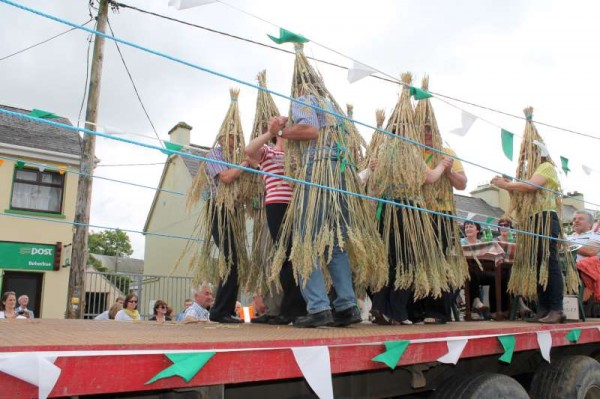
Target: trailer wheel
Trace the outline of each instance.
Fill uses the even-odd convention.
[[[431,397],[435,399],[454,399],[458,398],[465,399],[490,398],[499,399],[528,399],[529,396],[524,388],[514,379],[508,376],[502,374],[488,373],[475,373],[464,376],[457,376],[449,378],[442,384],[438,388]]]
[[[558,359],[550,364],[543,365],[534,375],[530,389],[530,394],[532,399],[542,398],[546,399],[559,398],[587,399],[600,398],[600,363],[592,358],[587,356],[575,355],[577,356],[566,356]]]

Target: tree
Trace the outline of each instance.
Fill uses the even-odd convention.
[[[109,230],[97,233],[93,232],[90,233],[88,243],[90,253],[112,256],[122,257],[131,255],[133,251],[129,237],[126,233],[118,229],[114,230],[115,231]]]

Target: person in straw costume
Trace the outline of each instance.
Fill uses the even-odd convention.
[[[428,214],[405,206],[424,207],[422,184],[436,182],[451,163],[449,159],[443,158],[434,169],[430,169],[423,160],[421,147],[401,139],[387,134],[376,139],[381,139],[380,143],[370,151],[370,157],[377,159],[377,164],[367,183],[368,191],[370,195],[392,200],[400,205],[379,204],[376,213],[376,217],[379,223],[379,231],[384,241],[388,258],[388,284],[379,291],[374,290],[372,315],[376,324],[411,324],[407,307],[412,292],[416,300],[431,295],[439,297],[443,290],[448,290],[447,263],[439,246]],[[409,72],[401,75],[404,86],[400,98],[388,122],[386,130],[400,136],[415,141],[420,139],[414,125],[414,112],[410,100],[409,87],[413,77]]]
[[[353,285],[353,276],[356,289],[363,292],[369,284],[379,287],[386,283],[387,274],[382,241],[377,234],[376,227],[367,211],[366,201],[357,197],[318,187],[295,184],[292,198],[280,238],[283,244],[292,236],[292,251],[290,257],[296,274],[299,278],[302,294],[307,303],[308,315],[296,319],[294,327],[316,327],[329,325],[346,326],[361,321]],[[273,119],[268,129],[272,134],[286,139],[286,174],[318,185],[362,193],[361,184],[356,171],[356,160],[349,149],[359,148],[360,139],[349,126],[348,121],[323,110],[343,115],[343,111],[326,88],[321,77],[311,66],[305,56],[301,44],[296,44],[296,55],[292,87],[292,97],[308,105],[291,102],[291,126],[285,127],[283,118]],[[274,275],[279,274],[278,269],[286,255],[285,244],[279,246],[274,263]],[[328,289],[331,284],[335,288],[336,298],[332,301],[335,312],[331,311]]]
[[[272,242],[276,242],[292,195],[292,189],[290,184],[287,180],[265,175],[257,175],[252,177],[258,190],[255,195],[260,201],[254,212],[254,238],[253,257],[255,265],[260,264],[260,284],[264,284],[268,280],[263,276],[267,271]],[[271,118],[278,118],[280,114],[270,93],[259,89],[257,100],[256,113],[252,135],[252,139],[245,150],[246,154],[251,164],[258,163],[263,171],[280,175],[284,174],[284,139],[269,132],[268,125]],[[292,264],[287,258],[281,268],[278,282],[281,286],[282,290],[274,284],[270,285],[269,294],[264,298],[268,308],[268,312],[261,316],[252,319],[252,323],[288,324],[298,317],[306,314],[306,305],[294,277]],[[266,87],[266,71],[261,71],[258,76],[258,82],[261,87]],[[286,245],[288,257],[291,250],[291,239]],[[268,236],[264,238],[265,229]]]
[[[555,193],[561,190],[555,166],[546,149],[543,141],[532,121],[533,107],[523,109],[527,120],[521,146],[516,176],[520,181],[513,181],[501,176],[495,176],[490,183],[509,192],[511,201],[509,211],[516,223],[516,228],[535,234],[519,234],[515,256],[508,288],[511,293],[529,298],[537,297],[538,302],[537,315],[529,321],[538,321],[542,323],[560,323],[566,320],[563,311],[563,294],[565,286],[559,260],[559,245],[556,239],[561,236],[560,218],[558,213],[562,206],[561,196]],[[567,266],[566,271],[566,292],[574,292],[578,287],[578,280],[572,258],[566,255]]]
[[[449,267],[447,276],[450,290],[442,292],[442,296],[438,298],[426,297],[421,303],[426,323],[443,323],[450,320],[452,300],[454,299],[453,291],[460,288],[468,277],[468,267],[462,251],[460,240],[460,230],[458,224],[454,219],[440,215],[441,214],[456,215],[453,193],[453,189],[462,190],[466,188],[467,180],[463,166],[460,160],[450,158],[450,165],[446,167],[442,176],[437,182],[423,186],[423,194],[427,208],[440,213],[436,215],[431,215],[435,234]],[[442,147],[442,139],[430,100],[426,98],[419,101],[415,109],[416,126],[421,135],[419,141],[431,148],[442,151],[452,156],[456,156],[455,152],[448,147]],[[428,166],[439,164],[444,156],[438,152],[423,147],[423,158]],[[428,91],[429,78],[427,76],[422,79],[422,90]]]
[[[218,163],[208,161],[199,167],[197,175],[188,193],[188,208],[201,199],[206,202],[195,226],[194,235],[197,240],[199,247],[190,261],[190,266],[196,269],[195,278],[197,282],[210,281],[219,281],[215,301],[210,311],[210,321],[226,323],[239,323],[243,321],[231,316],[236,304],[240,281],[247,281],[245,274],[249,269],[249,263],[246,242],[246,222],[244,206],[248,201],[251,183],[250,176],[241,169],[226,166]],[[230,89],[231,103],[211,151],[205,156],[209,159],[249,167],[249,162],[245,159],[244,150],[245,145],[237,101],[240,90]]]

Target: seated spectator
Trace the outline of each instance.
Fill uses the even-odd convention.
[[[499,229],[499,233],[498,237],[495,238],[495,240],[505,242],[514,242],[514,240],[512,236],[512,234],[509,229],[513,228],[511,220],[507,218],[501,218],[498,222]]]
[[[461,245],[470,245],[482,242],[479,240],[481,233],[482,229],[480,224],[474,221],[470,220],[466,220],[463,227],[464,229],[465,237],[461,238]]]
[[[153,310],[153,315],[150,319],[150,321],[156,321],[162,323],[166,321],[171,321],[171,319],[168,315],[168,306],[166,302],[162,300],[157,300],[154,305]]]
[[[469,284],[469,289],[472,302],[472,311],[479,313],[489,312],[489,307],[483,304],[480,298],[481,294],[481,285],[487,285],[489,284],[487,272],[482,271],[477,267],[470,267],[469,270],[470,277]],[[473,220],[468,220],[464,222],[464,227],[465,237],[461,238],[461,245],[471,245],[481,243],[479,239],[481,232],[481,225]],[[491,285],[493,286],[493,272],[492,275],[492,281]]]
[[[134,294],[130,294],[126,296],[124,304],[124,308],[117,312],[115,316],[115,320],[121,321],[125,321],[140,320],[140,316],[137,309],[138,301],[138,297]]]
[[[577,267],[587,289],[592,292],[596,300],[600,300],[600,235],[592,231],[594,220],[593,216],[589,213],[585,211],[576,211],[573,220],[573,232],[567,239],[575,244],[581,245],[577,252]]]
[[[185,299],[184,304],[183,310],[177,315],[175,321],[181,321],[184,319],[186,310],[191,306],[192,306],[193,302],[191,299]]]
[[[253,302],[251,306],[253,307],[254,312],[254,316],[259,316],[263,314],[267,311],[267,309],[264,303],[263,298],[261,294],[256,293],[253,297]]]
[[[114,304],[107,310],[101,313],[94,318],[96,320],[105,320],[114,319],[115,317],[116,312],[117,312],[123,308],[123,304],[125,300],[126,299],[120,296],[118,296]],[[116,310],[112,315],[112,317],[110,317],[110,312],[114,310],[115,308]],[[117,305],[119,306],[114,306]]]
[[[211,284],[205,283],[194,289],[194,302],[185,312],[183,323],[201,321],[209,321],[209,310],[213,303],[213,290]]]
[[[240,301],[236,301],[236,303],[233,314],[232,315],[237,317],[241,319],[243,319],[243,307]]]
[[[24,318],[33,319],[34,317],[34,312],[31,310],[27,308],[27,306],[29,302],[29,297],[26,295],[22,295],[18,297],[18,302],[19,306],[16,309],[17,314],[26,317]]]
[[[17,314],[16,309],[16,305],[17,301],[15,292],[11,291],[3,293],[2,299],[0,305],[0,319],[27,319],[23,316]]]

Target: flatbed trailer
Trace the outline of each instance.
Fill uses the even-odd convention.
[[[306,371],[327,369],[326,361],[314,356],[314,365],[300,369],[294,350],[298,351],[300,358],[310,359],[310,354],[328,354],[333,393],[336,398],[386,398],[402,396],[427,397],[428,392],[443,393],[450,381],[466,379],[481,372],[515,377],[527,390],[536,371],[547,366],[542,354],[540,337],[551,337],[551,364],[559,364],[558,359],[580,354],[596,360],[600,357],[600,318],[586,321],[552,325],[511,321],[450,322],[444,325],[382,326],[364,323],[345,328],[300,329],[289,326],[202,323],[192,324],[79,320],[9,320],[0,322],[0,398],[35,398],[46,389],[49,397],[67,397],[190,398],[288,398],[315,397],[315,386],[321,397],[328,397],[327,386],[323,392],[323,376],[308,376]],[[187,382],[180,376],[167,377],[148,384],[152,378],[173,364],[167,355],[185,353],[189,354],[215,352],[202,368]],[[58,372],[53,385],[38,391],[38,387],[6,372],[14,362],[31,368],[30,378],[46,379]],[[407,345],[395,368],[371,359],[386,352],[386,345],[399,342]],[[455,365],[449,358],[449,342],[465,343]],[[514,353],[503,361],[499,359],[507,350],[499,337],[514,337]],[[600,371],[590,393],[600,396]]]

